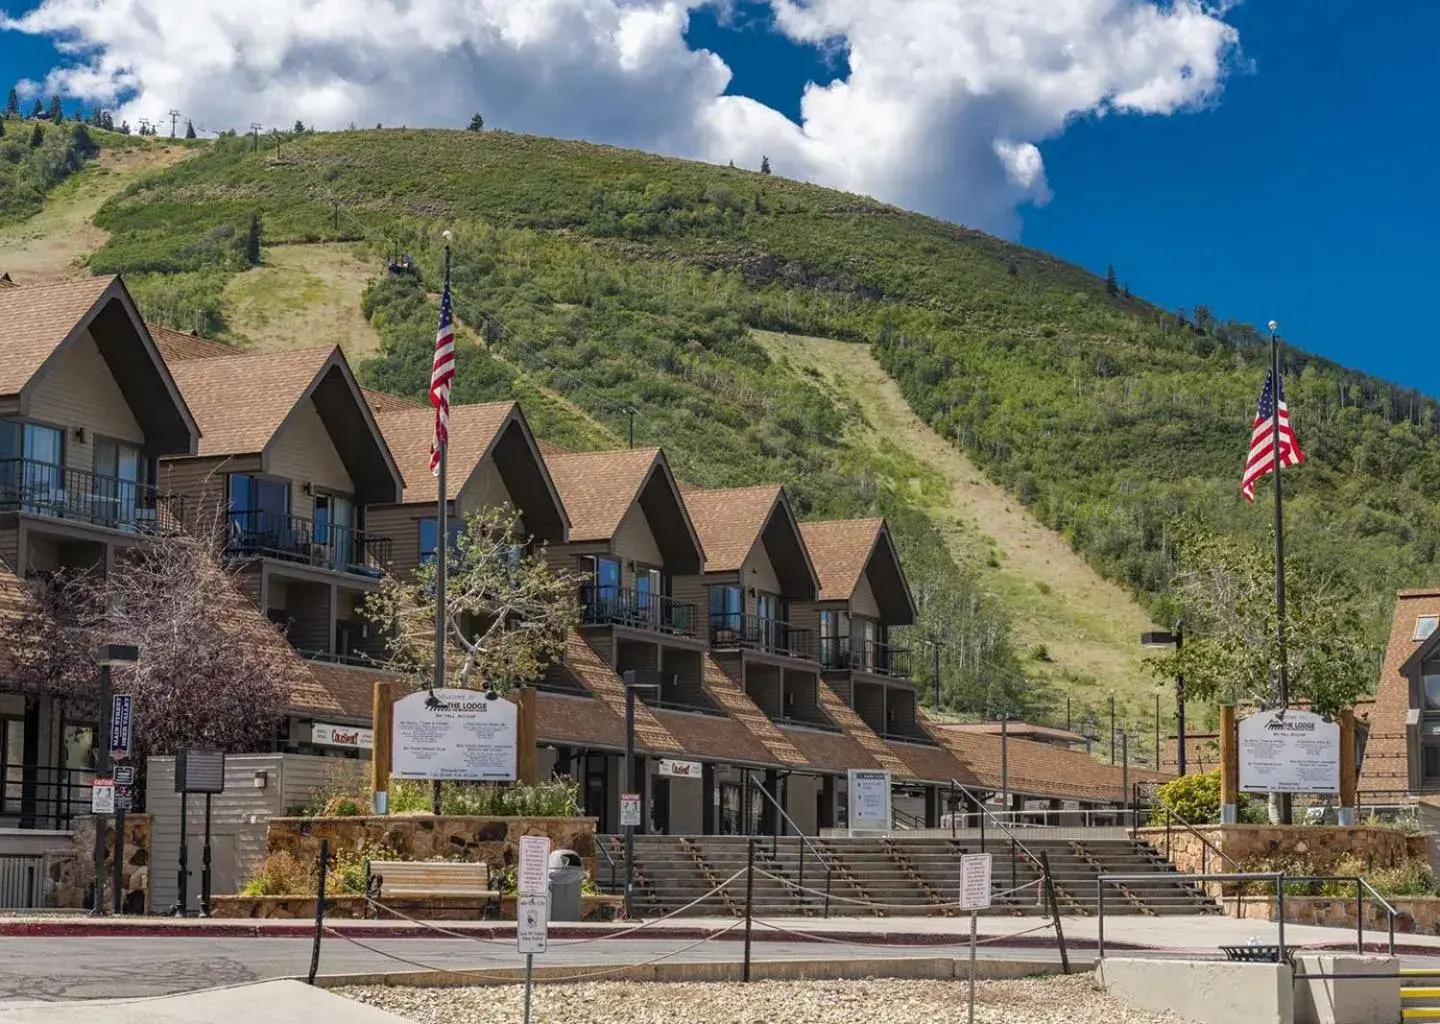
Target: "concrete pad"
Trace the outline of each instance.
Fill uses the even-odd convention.
[[[273,981],[256,984],[147,999],[125,1000],[90,1000],[54,1003],[33,1003],[0,1007],[0,1024],[92,1024],[99,1019],[108,1024],[318,1024],[411,1024],[405,1018],[344,998],[297,981]]]
[[[1386,956],[1363,956],[1339,954],[1298,954],[1296,958],[1297,974],[1376,974],[1376,979],[1300,979],[1295,986],[1295,1024],[1365,1024],[1401,1020],[1400,979],[1396,978],[1400,960]]]
[[[1120,957],[1104,957],[1096,967],[1097,981],[1108,994],[1132,1007],[1156,1013],[1173,1013],[1200,1024],[1294,1024],[1292,969],[1286,964],[1275,964]]]

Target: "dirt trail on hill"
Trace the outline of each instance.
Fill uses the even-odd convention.
[[[7,272],[19,284],[44,283],[88,275],[88,270],[76,262],[103,246],[108,234],[93,224],[91,219],[106,200],[140,178],[179,162],[199,150],[177,146],[148,145],[104,150],[97,161],[63,183],[50,194],[42,211],[23,221],[0,227],[0,272]]]
[[[1010,607],[1021,653],[1043,643],[1052,662],[1036,664],[1037,671],[1053,677],[1057,668],[1092,675],[1096,683],[1086,687],[1064,686],[1079,699],[1098,704],[1112,690],[1139,715],[1153,695],[1154,680],[1143,672],[1137,634],[1152,627],[1149,617],[1123,588],[1102,578],[1060,536],[1040,523],[1004,488],[990,481],[974,463],[916,416],[893,381],[875,361],[867,345],[755,331],[757,340],[774,356],[789,358],[796,366],[817,372],[838,394],[857,403],[874,435],[886,438],[942,475],[949,485],[949,506],[930,508],[957,560],[977,567],[987,586]],[[983,564],[987,547],[997,555],[998,568]]]

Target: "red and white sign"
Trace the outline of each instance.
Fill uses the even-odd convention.
[[[312,727],[312,744],[368,750],[373,749],[373,734],[372,730],[316,722]]]
[[[701,762],[661,759],[658,765],[659,774],[664,777],[685,778],[698,778],[702,776],[703,767]]]
[[[116,791],[114,780],[110,778],[95,778],[92,782],[92,804],[91,813],[96,814],[115,814],[116,803],[115,799]]]

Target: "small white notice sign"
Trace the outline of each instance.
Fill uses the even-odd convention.
[[[115,784],[113,779],[107,778],[95,778],[92,783],[92,804],[91,813],[96,814],[115,814]]]
[[[622,827],[639,827],[641,823],[641,800],[639,794],[622,794],[620,805],[620,822]]]
[[[548,865],[551,845],[548,836],[525,836],[520,839],[517,884],[518,893],[522,895],[546,895],[548,891]]]
[[[962,910],[979,910],[988,909],[991,905],[992,854],[964,854],[961,858],[961,883],[960,901]]]
[[[517,899],[517,922],[516,931],[518,952],[522,954],[542,954],[547,951],[548,937],[548,897],[541,895],[519,895]]]

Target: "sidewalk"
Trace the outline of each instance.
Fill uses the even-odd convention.
[[[130,937],[307,938],[315,934],[312,920],[229,920],[150,917],[96,918],[77,916],[21,916],[0,918],[0,937]],[[969,917],[909,917],[755,918],[751,936],[756,941],[796,941],[812,935],[822,940],[909,946],[962,944],[969,940]],[[1252,937],[1262,944],[1276,944],[1279,928],[1272,922],[1215,916],[1177,916],[1107,915],[1104,923],[1106,946],[1134,950],[1215,952],[1221,945],[1245,945]],[[326,923],[334,932],[356,938],[444,938],[441,929],[465,936],[514,940],[514,922],[445,922],[365,921],[334,919]],[[1054,948],[1054,932],[1038,917],[980,916],[979,937],[988,944],[1016,948]],[[734,918],[687,917],[649,923],[638,933],[648,938],[699,939],[730,928],[729,940],[743,937]],[[1285,945],[1354,949],[1355,930],[1286,924]],[[552,940],[560,941],[626,932],[642,922],[556,923],[549,928]],[[1095,917],[1062,917],[1061,922],[1068,946],[1090,950],[1097,946],[1099,923]],[[1396,934],[1397,952],[1440,957],[1440,935]],[[1367,930],[1365,946],[1383,948],[1388,941],[1385,931]]]

